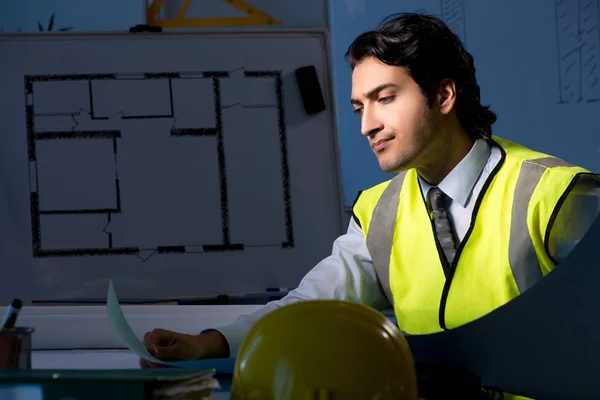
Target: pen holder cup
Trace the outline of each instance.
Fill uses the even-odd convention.
[[[15,329],[11,330],[0,331],[0,370],[5,369],[16,369],[27,370],[31,369],[32,345],[32,335],[34,331],[34,328],[26,327],[16,327]]]

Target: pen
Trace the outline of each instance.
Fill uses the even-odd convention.
[[[7,330],[14,329],[16,322],[17,318],[22,307],[22,301],[19,299],[14,299],[8,307],[5,315],[1,325],[0,326],[0,330]]]

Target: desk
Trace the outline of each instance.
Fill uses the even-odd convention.
[[[139,359],[137,355],[128,350],[38,350],[32,352],[32,368],[37,369],[87,369],[91,368],[96,369],[135,369],[139,368]],[[222,389],[214,393],[212,398],[215,400],[225,400],[229,399],[229,392],[230,382],[219,379]]]

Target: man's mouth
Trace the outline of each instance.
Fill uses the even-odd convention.
[[[372,149],[376,152],[382,151],[385,148],[386,144],[392,139],[380,139],[382,140],[378,140],[372,143]]]

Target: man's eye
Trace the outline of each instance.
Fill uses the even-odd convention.
[[[394,96],[388,96],[384,97],[381,97],[379,101],[383,103],[387,103],[391,101],[396,97]]]
[[[359,109],[354,109],[354,114],[361,115],[362,113],[362,108],[357,108]]]

